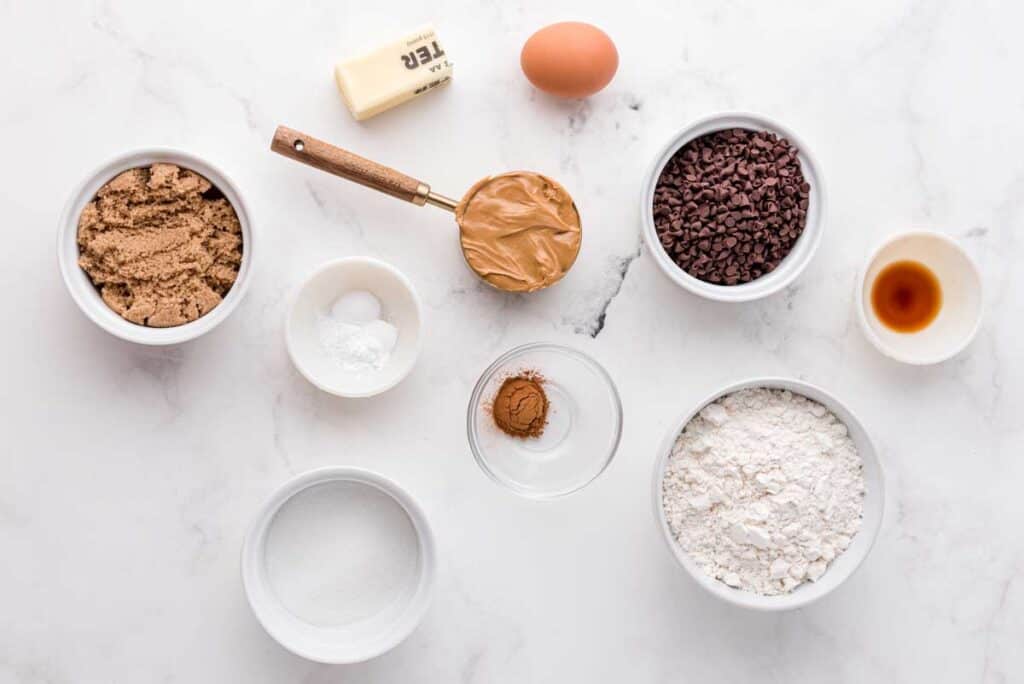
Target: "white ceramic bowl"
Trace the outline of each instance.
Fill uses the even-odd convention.
[[[228,317],[242,299],[251,281],[254,255],[254,228],[250,210],[233,181],[221,170],[203,159],[179,150],[159,148],[148,148],[127,153],[106,162],[93,171],[74,191],[65,206],[59,225],[57,250],[60,269],[65,283],[73,299],[86,316],[106,331],[124,340],[147,345],[165,345],[181,343],[198,337],[211,330]],[[103,185],[125,170],[149,165],[158,162],[172,163],[200,174],[206,178],[223,193],[234,209],[241,225],[243,255],[237,279],[221,303],[205,315],[190,323],[168,328],[156,328],[137,325],[124,319],[107,306],[85,272],[78,266],[79,248],[77,243],[78,223],[82,211]]]
[[[672,136],[657,154],[646,175],[640,199],[640,209],[642,232],[648,250],[662,271],[677,285],[704,298],[726,302],[744,302],[763,298],[781,290],[796,279],[810,261],[819,245],[824,228],[826,193],[822,174],[806,143],[788,128],[762,115],[742,112],[724,112],[701,118],[689,124]],[[787,139],[798,149],[803,175],[811,187],[805,228],[790,252],[773,271],[749,283],[731,286],[712,284],[691,276],[671,259],[660,242],[655,226],[653,211],[653,201],[656,185],[662,171],[673,155],[689,142],[706,134],[729,128],[740,128],[769,131]]]
[[[667,545],[679,563],[701,587],[720,599],[741,607],[767,611],[789,610],[805,606],[831,592],[848,579],[868,555],[880,530],[884,509],[884,477],[876,449],[863,425],[847,407],[826,391],[816,386],[793,379],[768,377],[751,379],[732,384],[711,394],[673,424],[661,444],[653,473],[652,494],[655,516]],[[662,482],[673,446],[678,436],[693,417],[704,407],[721,397],[743,389],[755,387],[786,389],[821,403],[845,424],[863,462],[863,472],[866,489],[861,527],[848,548],[833,561],[819,581],[802,584],[786,595],[765,596],[731,587],[707,574],[676,541],[664,513],[662,502]]]
[[[908,364],[923,365],[938,363],[953,357],[969,345],[978,331],[982,318],[982,282],[976,265],[959,244],[947,236],[936,232],[916,231],[890,237],[871,254],[859,281],[855,301],[860,324],[869,341],[886,356]],[[942,289],[942,306],[936,318],[924,329],[911,333],[901,333],[888,329],[875,315],[871,301],[871,290],[877,275],[890,263],[903,260],[917,261],[929,268],[939,281]]]
[[[411,282],[398,270],[385,262],[369,257],[347,257],[326,263],[311,274],[301,286],[293,299],[286,321],[286,343],[289,354],[297,370],[309,381],[323,391],[342,397],[356,398],[373,396],[393,387],[411,372],[421,348],[421,304]],[[352,290],[370,291],[380,300],[385,318],[398,328],[398,340],[384,368],[357,373],[347,371],[326,355],[320,344],[317,326],[318,316],[328,312],[332,303],[339,295]]]
[[[436,545],[425,515],[414,499],[393,481],[369,471],[345,467],[327,467],[306,472],[286,482],[261,507],[245,538],[242,550],[241,567],[245,592],[253,612],[266,631],[285,648],[299,656],[322,663],[341,664],[360,662],[377,656],[395,647],[417,627],[429,607],[436,576]],[[404,510],[415,530],[418,546],[417,577],[412,585],[376,615],[344,626],[332,627],[317,626],[298,617],[288,610],[275,593],[267,568],[266,550],[268,534],[275,516],[284,504],[298,493],[317,485],[337,482],[352,483],[371,488],[388,496]]]

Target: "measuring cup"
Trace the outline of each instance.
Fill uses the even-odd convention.
[[[574,263],[581,243],[582,229],[578,211],[567,191],[557,182],[543,175],[527,171],[515,171],[482,178],[458,201],[432,191],[429,185],[393,169],[281,125],[275,133],[270,149],[287,157],[416,205],[430,204],[453,212],[460,229],[460,242],[466,263],[483,280],[496,288],[511,292],[532,292],[549,286],[560,280]]]

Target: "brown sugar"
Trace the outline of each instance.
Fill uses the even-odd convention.
[[[236,281],[242,257],[241,223],[229,202],[207,179],[194,172],[174,165],[158,163],[148,167],[131,169],[118,175],[99,190],[95,199],[84,207],[78,225],[79,265],[87,273],[106,304],[126,320],[151,327],[171,327],[194,321],[217,306]]]
[[[549,405],[548,399],[542,385],[542,379],[535,374],[522,374],[504,380],[492,403],[492,412],[496,425],[504,432],[514,437],[527,438],[539,437],[543,432],[546,425]]]

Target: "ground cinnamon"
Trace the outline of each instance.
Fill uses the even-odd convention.
[[[548,399],[543,387],[543,380],[536,373],[524,373],[504,380],[493,401],[492,412],[497,427],[510,436],[522,438],[536,438],[542,434],[546,425],[549,405]]]

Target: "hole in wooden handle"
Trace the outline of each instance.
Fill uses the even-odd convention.
[[[303,152],[305,146],[303,140],[296,140],[293,144],[293,148],[298,152]]]

